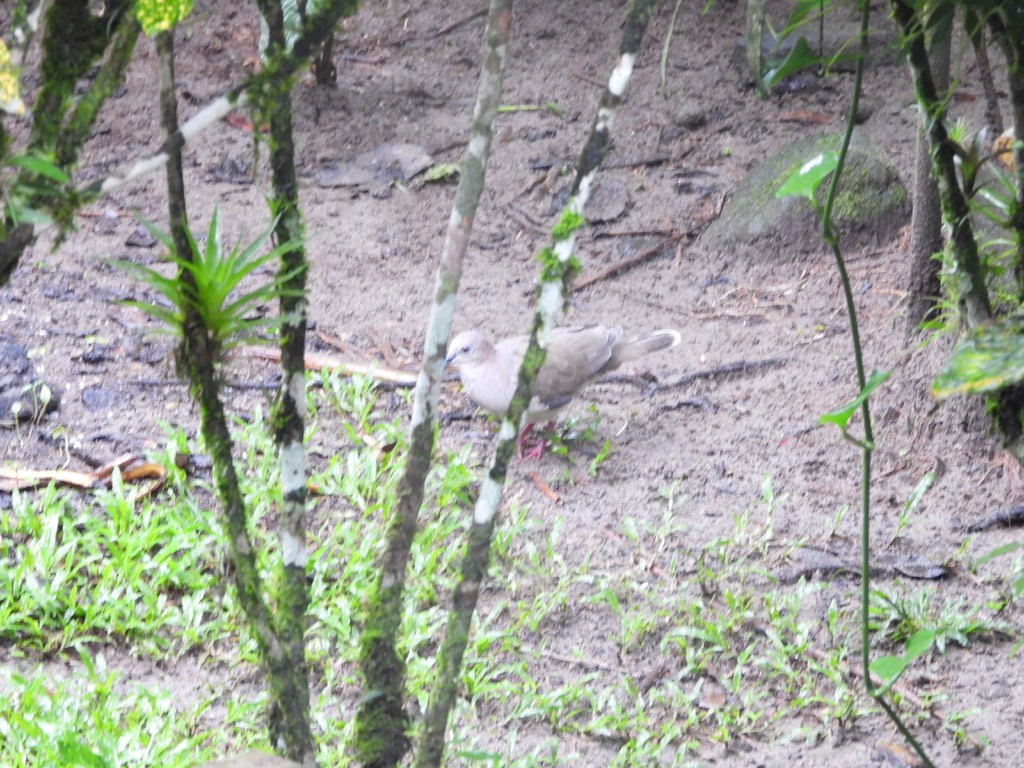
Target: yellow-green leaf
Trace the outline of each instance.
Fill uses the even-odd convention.
[[[170,30],[187,17],[192,10],[195,0],[137,0],[135,7],[135,13],[141,27],[147,35],[152,35]]]
[[[20,96],[18,75],[17,70],[12,61],[8,48],[4,42],[0,39],[0,110],[16,116],[24,115],[25,106]]]
[[[945,366],[933,382],[932,395],[939,400],[954,395],[990,392],[1013,385],[1024,380],[1024,318],[1016,317],[994,322],[978,328],[963,337],[956,346]]]

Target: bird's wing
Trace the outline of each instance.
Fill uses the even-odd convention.
[[[600,373],[611,357],[615,345],[621,333],[621,328],[598,326],[556,328],[549,338],[547,357],[538,377],[537,390],[538,397],[550,407],[560,407],[566,404],[578,390]]]

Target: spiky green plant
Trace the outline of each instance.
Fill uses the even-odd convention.
[[[194,311],[210,335],[211,347],[218,358],[233,347],[258,340],[260,335],[280,324],[281,319],[252,314],[258,305],[276,300],[286,292],[282,286],[288,277],[280,275],[249,290],[239,291],[241,283],[266,264],[298,246],[295,242],[284,243],[261,255],[261,250],[275,228],[275,219],[248,245],[237,244],[229,251],[225,251],[222,241],[219,215],[216,208],[211,218],[205,241],[201,246],[190,231],[188,237],[191,253],[186,259],[177,254],[171,237],[146,219],[140,219],[141,223],[167,250],[166,259],[178,267],[177,275],[167,277],[150,267],[123,260],[114,260],[113,264],[128,274],[148,284],[168,301],[169,305],[133,300],[125,303],[140,309],[165,325],[164,331],[183,337],[185,333],[185,322],[190,310]]]

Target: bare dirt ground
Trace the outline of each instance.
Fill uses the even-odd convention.
[[[596,403],[603,418],[599,432],[615,449],[594,478],[577,469],[570,485],[560,457],[514,467],[508,485],[546,526],[563,517],[562,556],[569,565],[587,559],[611,569],[627,555],[615,532],[624,513],[654,522],[665,508],[661,490],[677,486],[692,547],[730,533],[734,516],[759,498],[765,476],[785,500],[775,514],[776,535],[855,558],[858,517],[852,510],[828,536],[837,509],[858,506],[859,453],[816,419],[855,394],[850,342],[835,267],[826,252],[801,253],[778,244],[712,253],[695,240],[730,187],[758,161],[797,137],[841,127],[853,78],[839,74],[759,101],[729,60],[743,29],[743,6],[725,1],[703,14],[690,5],[681,9],[668,65],[670,99],[658,93],[658,59],[672,7],[655,16],[615,132],[606,178],[621,182],[630,197],[626,212],[591,229],[578,244],[585,277],[659,242],[651,230],[683,235],[640,266],[574,293],[565,323],[621,323],[631,331],[677,328],[684,342],[669,353],[646,359],[633,372],[649,371],[661,382],[743,361],[756,364],[736,374],[707,377],[649,396],[630,385],[595,385],[582,401]],[[439,162],[458,160],[475,94],[482,16],[435,35],[480,9],[480,3],[367,2],[338,46],[339,89],[329,92],[304,80],[295,91],[297,153],[310,241],[312,349],[415,369],[454,186],[442,184],[392,189],[387,199],[354,190],[320,188],[315,180],[327,160],[347,160],[390,141],[419,144]],[[155,175],[91,206],[66,244],[54,254],[40,242],[0,294],[0,338],[37,351],[32,361],[45,379],[64,389],[60,408],[36,430],[0,433],[3,461],[37,468],[63,463],[62,442],[46,439],[58,425],[69,435],[74,468],[161,442],[160,420],[194,426],[197,416],[167,365],[170,339],[146,335],[143,315],[115,303],[137,290],[103,259],[154,260],[155,247],[131,248],[135,213],[164,222],[163,178]],[[492,161],[464,275],[456,330],[478,326],[496,338],[527,329],[538,250],[545,243],[565,178],[546,184],[546,167],[575,159],[617,46],[624,5],[618,0],[573,4],[530,1],[517,6],[504,99],[507,104],[556,104],[563,114],[525,110],[499,116]],[[950,346],[947,339],[921,350],[904,332],[907,243],[902,239],[848,253],[869,367],[895,370],[874,403],[878,443],[874,512],[877,551],[949,562],[968,538],[961,525],[1020,499],[976,410],[959,401],[935,407],[927,389]],[[950,698],[991,744],[986,751],[957,753],[949,735],[925,725],[926,740],[942,764],[1016,766],[1024,747],[1024,677],[1002,644],[981,644],[937,658],[915,682]],[[258,26],[252,11],[202,3],[179,37],[180,107],[188,117],[256,65]],[[250,134],[224,122],[201,136],[186,152],[190,215],[199,229],[218,205],[231,238],[256,231],[250,211],[263,211],[268,178],[261,166],[256,185],[221,180],[252,159]],[[81,179],[97,177],[159,146],[153,47],[142,42],[125,87],[112,102],[82,159]],[[897,739],[883,718],[872,715],[844,737],[811,748],[765,739],[736,752],[709,749],[702,758],[715,765],[896,765],[879,744]],[[865,88],[875,107],[865,126],[893,157],[910,185],[914,139],[912,97],[904,68],[896,63],[869,71]],[[576,648],[624,674],[631,662],[583,609],[550,639],[553,647]],[[489,450],[494,428],[479,418],[443,426],[441,448],[455,449],[471,441],[482,458]],[[942,472],[899,541],[886,551],[898,513],[923,474],[938,466]],[[982,602],[992,591],[956,563],[942,590]],[[583,766],[608,763],[613,747],[568,736]],[[243,359],[233,366],[236,380],[271,382],[273,367]],[[982,92],[968,69],[957,109],[975,111]],[[232,408],[243,414],[265,397],[257,390],[234,390]],[[782,119],[801,109],[831,117],[825,128]],[[968,551],[976,555],[1017,535],[987,532]],[[443,411],[464,408],[465,398],[454,384],[444,393]],[[556,488],[557,506],[526,475],[531,469]],[[835,594],[851,599],[855,581],[840,576]],[[101,355],[87,355],[97,336],[106,341]],[[1020,623],[1019,606],[1002,618]]]

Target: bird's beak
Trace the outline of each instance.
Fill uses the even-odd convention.
[[[452,363],[452,362],[458,355],[458,350],[447,355],[445,359],[445,364],[446,366]]]

